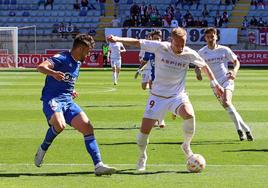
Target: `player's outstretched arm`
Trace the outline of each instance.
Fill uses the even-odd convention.
[[[209,79],[213,90],[217,97],[221,97],[222,95],[224,90],[223,90],[222,86],[220,86],[218,82],[215,78],[215,77],[213,73],[207,64],[206,65],[202,67],[202,69],[206,75],[207,75]]]
[[[134,78],[137,79],[138,75],[142,73],[140,72],[142,72],[144,68],[147,63],[147,61],[142,60],[140,61],[141,63],[139,67],[135,74]]]
[[[43,62],[37,66],[37,70],[42,73],[53,77],[57,80],[59,81],[64,79],[65,74],[59,71],[57,71],[53,70],[53,66],[49,61],[45,61]]]
[[[120,42],[126,45],[138,47],[136,48],[140,48],[140,41],[139,39],[131,38],[123,37],[119,37],[112,35],[111,35],[107,37],[107,41],[112,42]]]

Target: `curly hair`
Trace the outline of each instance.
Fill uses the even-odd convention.
[[[76,48],[82,45],[86,46],[92,49],[95,47],[95,42],[92,36],[91,36],[87,34],[78,34],[75,38],[73,44],[73,48]]]

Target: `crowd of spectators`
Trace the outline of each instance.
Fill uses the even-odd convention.
[[[147,26],[152,27],[175,27],[179,26],[186,27],[208,27],[208,17],[214,17],[214,27],[222,27],[226,25],[229,20],[227,11],[223,11],[222,13],[218,10],[215,15],[210,15],[210,12],[206,4],[199,5],[199,0],[171,0],[171,2],[166,8],[163,15],[161,14],[156,5],[148,4],[148,5],[143,2],[139,5],[136,3],[134,1],[130,8],[130,14],[123,23],[122,27],[143,27]],[[190,10],[187,10],[184,16],[179,9],[185,6],[192,6],[194,4],[197,10],[199,6],[202,6],[202,16],[194,17]],[[230,1],[230,3],[236,3],[236,1]],[[228,1],[225,3],[229,3]]]

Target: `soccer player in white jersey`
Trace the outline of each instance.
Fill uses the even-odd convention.
[[[234,89],[234,81],[240,66],[240,63],[236,56],[229,47],[224,46],[217,44],[217,30],[214,28],[207,28],[205,31],[205,38],[207,45],[198,51],[199,55],[206,61],[210,68],[213,72],[219,84],[224,88],[224,92],[222,96],[219,100],[222,105],[228,113],[230,117],[235,124],[239,137],[241,141],[245,139],[244,132],[245,132],[248,141],[253,141],[253,137],[250,129],[246,123],[243,120],[239,114],[236,110],[232,103],[232,97]],[[196,68],[197,79],[202,80],[201,72],[200,72],[199,68]],[[228,70],[228,62],[232,62],[234,66],[233,70]]]
[[[137,143],[140,151],[140,155],[137,164],[137,170],[141,171],[146,169],[147,154],[146,150],[149,139],[148,138],[152,128],[157,120],[163,118],[167,111],[170,111],[182,117],[184,121],[183,123],[184,141],[181,147],[184,153],[187,158],[193,154],[190,145],[192,139],[194,135],[195,127],[195,117],[193,108],[189,99],[185,91],[185,84],[186,74],[190,63],[202,68],[207,75],[213,86],[217,96],[222,96],[223,89],[217,82],[211,70],[201,57],[193,50],[185,46],[186,44],[187,32],[182,28],[178,27],[173,29],[171,33],[171,42],[165,42],[145,40],[130,38],[117,37],[112,35],[107,38],[108,41],[113,42],[122,42],[123,44],[135,46],[155,54],[155,79],[153,83],[151,92],[146,107],[140,130],[137,136]]]
[[[108,61],[110,61],[113,72],[113,81],[114,85],[117,85],[118,80],[121,67],[121,52],[125,52],[126,50],[122,43],[118,42],[114,43],[110,43],[109,46],[108,59]]]
[[[155,77],[155,54],[147,52],[146,52],[143,50],[140,51],[142,52],[144,51],[143,57],[140,61],[141,63],[135,75],[135,77],[136,79],[138,75],[141,71],[142,80],[141,81],[141,86],[143,90],[146,90],[148,87],[151,91],[153,81]],[[162,34],[161,30],[154,30],[149,34],[147,39],[152,40],[161,41],[162,39]],[[157,120],[155,127],[163,128],[165,127],[165,123],[164,119],[160,120]]]

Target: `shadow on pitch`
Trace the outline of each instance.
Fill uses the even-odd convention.
[[[171,171],[167,170],[155,171],[148,171],[140,172],[135,170],[137,169],[122,169],[124,170],[119,170],[115,173],[118,174],[123,175],[127,175],[142,176],[147,175],[162,174],[187,174],[191,172],[186,171]]]
[[[222,152],[268,152],[268,149],[242,149],[240,150],[225,150]]]
[[[0,173],[0,177],[4,177],[8,178],[24,176],[54,176],[52,177],[57,176],[68,176],[81,175],[85,175],[94,174],[94,172],[84,171],[86,172],[66,172],[50,173]]]
[[[191,143],[191,145],[218,145],[239,144],[240,142],[241,141],[228,140],[230,141],[226,140],[222,140],[224,141],[196,141]],[[180,145],[184,142],[150,142],[149,145]],[[99,145],[136,145],[136,142],[118,142],[114,143],[105,143]]]
[[[3,178],[14,178],[22,176],[39,177],[48,176],[46,177],[66,176],[70,176],[87,175],[94,174],[94,172],[90,172],[86,171],[84,172],[67,172],[49,173],[0,173],[0,177]],[[143,172],[139,172],[134,169],[122,169],[124,170],[119,170],[114,174],[125,175],[134,175],[138,176],[141,175],[145,175],[164,174],[169,174],[173,173],[182,174],[187,174],[190,172],[184,171],[163,171],[165,170],[160,171],[156,171],[152,172],[148,171]],[[105,177],[104,175],[103,177]]]

